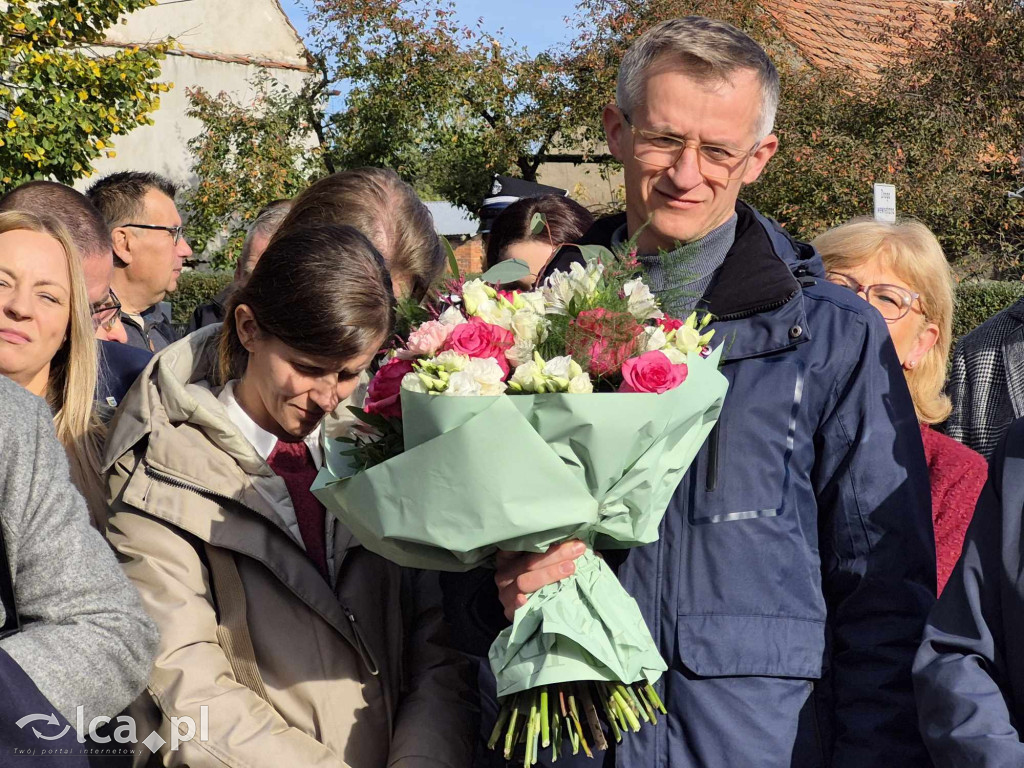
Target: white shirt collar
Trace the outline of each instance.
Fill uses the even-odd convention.
[[[217,399],[225,406],[228,417],[265,461],[269,458],[278,441],[277,437],[257,424],[243,409],[239,404],[234,393],[237,380],[231,380],[223,388]],[[313,458],[315,466],[319,469],[323,466],[323,449],[321,443],[321,437],[323,430],[323,421],[304,440]]]

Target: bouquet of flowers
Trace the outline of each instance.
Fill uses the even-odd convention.
[[[525,767],[536,763],[539,747],[551,747],[554,760],[567,742],[574,754],[608,747],[602,720],[615,740],[666,712],[653,686],[666,667],[636,605],[595,549],[634,547],[657,540],[659,523],[679,482],[716,421],[727,389],[707,327],[710,317],[666,318],[631,258],[588,246],[583,249],[588,262],[552,277],[535,291],[501,291],[500,284],[514,281],[515,263],[477,280],[452,282],[375,375],[354,438],[333,443],[313,491],[366,548],[407,567],[463,571],[490,562],[497,550],[539,553],[558,542],[577,537],[588,545],[572,576],[535,592],[493,644],[489,656],[502,706],[489,746],[502,748],[508,760],[521,743]]]

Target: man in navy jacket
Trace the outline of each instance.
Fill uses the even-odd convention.
[[[615,247],[634,240],[648,282],[677,317],[694,305],[714,314],[715,339],[725,346],[722,371],[731,383],[720,422],[679,486],[666,513],[659,542],[630,551],[618,566],[619,579],[636,599],[670,669],[657,686],[671,712],[667,722],[627,736],[606,765],[674,768],[927,766],[929,762],[917,727],[910,668],[935,591],[935,565],[927,471],[913,407],[884,322],[873,308],[849,290],[827,282],[818,255],[737,199],[741,186],[755,181],[779,145],[771,131],[779,94],[778,75],[763,50],[745,34],[724,23],[693,17],[662,23],[641,37],[622,60],[616,102],[602,116],[611,151],[625,166],[626,214],[599,221],[583,240]],[[447,604],[464,643],[482,651],[499,627],[499,597],[507,620],[535,589],[571,574],[578,543],[565,543],[543,555],[503,554],[494,577],[447,577]],[[555,257],[553,269],[582,258],[568,247]]]

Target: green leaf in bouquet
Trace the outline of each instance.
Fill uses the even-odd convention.
[[[530,230],[532,235],[538,235],[545,231],[547,226],[547,222],[545,214],[541,212],[537,212],[532,217],[530,225]]]
[[[355,416],[357,420],[375,429],[381,433],[389,429],[391,425],[388,419],[378,414],[370,414],[363,409],[355,406],[347,406],[347,409]]]
[[[441,236],[440,238],[447,255],[449,269],[453,277],[457,280],[461,277],[458,261],[451,244],[447,237]]]
[[[589,262],[598,261],[607,266],[615,262],[616,258],[613,252],[604,246],[596,245],[580,245],[576,246],[585,260]]]
[[[529,264],[521,260],[512,258],[502,261],[485,272],[479,279],[491,285],[508,284],[514,283],[531,275]]]

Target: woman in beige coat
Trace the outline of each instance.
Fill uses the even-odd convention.
[[[402,569],[365,550],[307,491],[323,456],[322,420],[348,395],[393,327],[393,300],[389,275],[373,246],[351,227],[319,227],[286,233],[271,244],[248,281],[232,299],[225,324],[202,329],[158,354],[122,403],[108,439],[108,480],[112,507],[108,535],[161,631],[161,645],[149,684],[150,714],[167,743],[160,751],[164,765],[253,767],[462,768],[470,764],[475,714],[468,668],[446,645],[434,575]],[[170,750],[173,724],[187,734],[186,716],[196,724],[195,737]]]

